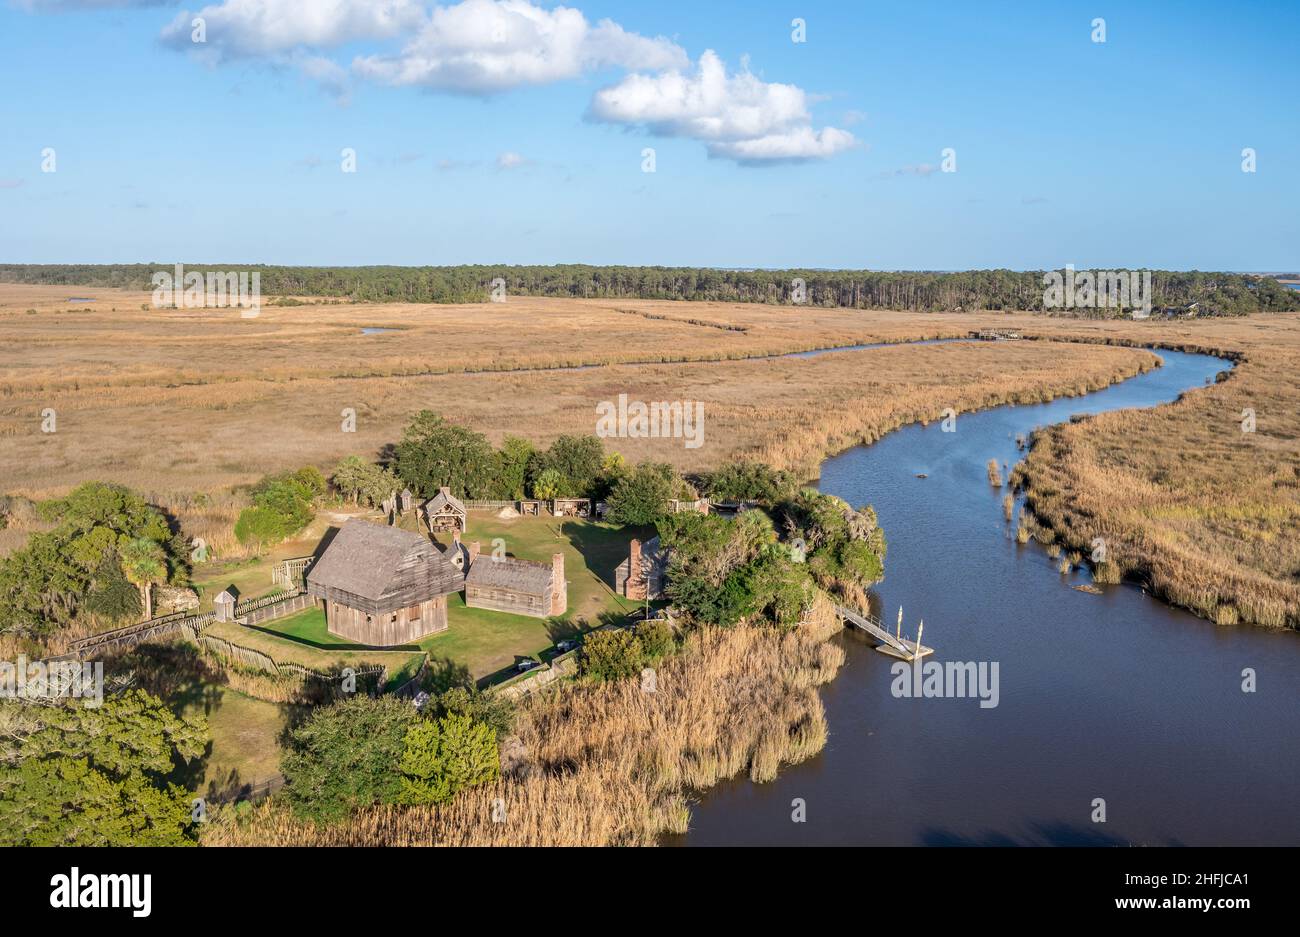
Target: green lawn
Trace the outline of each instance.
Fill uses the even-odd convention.
[[[186,707],[187,714],[204,714],[208,721],[212,742],[209,754],[204,764],[203,776],[193,788],[199,793],[205,795],[263,781],[279,773],[280,737],[288,723],[293,707],[257,700],[220,685],[209,688],[203,700]]]

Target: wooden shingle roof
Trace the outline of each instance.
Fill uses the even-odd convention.
[[[480,557],[471,565],[465,584],[482,588],[506,590],[534,595],[546,595],[551,589],[554,569],[552,563],[543,563],[513,558]]]
[[[416,604],[431,598],[461,590],[463,579],[461,573],[422,535],[357,519],[346,522],[307,575],[307,589],[311,594],[374,614]]]
[[[426,513],[431,516],[447,512],[449,508],[456,513],[463,515],[467,512],[464,503],[452,495],[447,487],[442,487],[439,492],[425,504]]]

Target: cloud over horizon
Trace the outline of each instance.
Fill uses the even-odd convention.
[[[212,67],[246,60],[293,70],[341,103],[348,103],[356,79],[388,86],[485,97],[521,88],[574,80],[601,69],[618,69],[628,74],[595,93],[585,114],[590,121],[641,128],[654,135],[692,139],[704,143],[709,157],[756,165],[826,159],[859,145],[851,132],[835,127],[813,128],[809,94],[796,85],[764,81],[751,72],[746,58],[734,74],[711,48],[693,64],[686,50],[668,37],[640,35],[607,18],[591,23],[580,9],[562,5],[548,9],[529,0],[466,0],[445,6],[417,0],[218,0],[193,11],[182,9],[159,31],[159,43]],[[168,0],[17,0],[31,11],[154,5]],[[378,43],[376,50],[354,55],[350,64],[337,60],[338,49],[360,43]],[[193,41],[198,18],[203,41]]]
[[[642,127],[659,136],[681,137],[704,141],[711,157],[729,158],[746,164],[826,158],[857,145],[852,133],[829,126],[816,131],[812,126],[808,94],[795,85],[765,82],[753,74],[744,60],[739,71],[729,76],[725,64],[713,50],[706,50],[692,73],[674,69],[655,75],[633,74],[595,94],[587,116],[596,121]]]

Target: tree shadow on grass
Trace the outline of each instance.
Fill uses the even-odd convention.
[[[643,542],[656,534],[653,526],[629,526],[621,528],[611,528],[586,521],[565,521],[560,528],[560,532],[573,548],[581,554],[589,571],[611,590],[615,589],[615,572],[620,563],[627,559],[631,539],[636,538]]]

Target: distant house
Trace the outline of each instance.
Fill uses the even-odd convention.
[[[423,535],[353,519],[342,527],[306,576],[307,592],[324,602],[328,632],[368,646],[396,646],[448,628],[446,596],[462,589],[463,574]]]
[[[564,614],[567,609],[567,583],[565,578],[563,553],[555,553],[550,564],[513,558],[477,557],[472,562],[465,580],[465,602],[468,607],[482,608],[541,618]]]
[[[629,557],[615,569],[615,582],[616,592],[632,600],[641,601],[647,599],[655,600],[663,598],[668,560],[668,550],[661,548],[659,536],[643,542],[634,538],[629,544]]]
[[[449,487],[444,486],[439,489],[439,493],[427,502],[424,507],[427,522],[431,530],[439,531],[457,530],[464,533],[467,526],[467,512],[463,502],[451,495]]]

